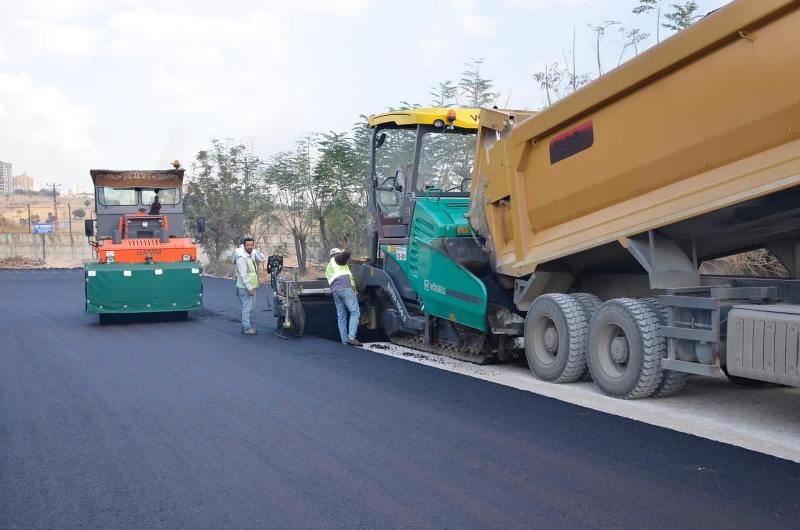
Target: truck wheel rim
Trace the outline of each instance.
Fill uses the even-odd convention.
[[[557,327],[554,321],[547,317],[541,317],[534,322],[533,333],[534,353],[540,362],[548,365],[554,363],[557,357],[559,344]]]
[[[597,342],[597,357],[604,372],[610,376],[617,378],[622,377],[626,372],[628,368],[628,362],[630,358],[630,349],[628,339],[623,329],[618,325],[614,323],[609,323],[602,331]]]

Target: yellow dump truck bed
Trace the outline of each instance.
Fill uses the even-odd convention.
[[[518,277],[529,274],[544,263],[614,242],[625,244],[626,238],[800,185],[800,0],[739,0],[718,11],[549,108],[514,124],[500,111],[483,110],[471,214],[473,225],[489,242],[498,272]],[[734,247],[741,243],[733,241],[724,245]],[[718,244],[713,253],[725,251]]]

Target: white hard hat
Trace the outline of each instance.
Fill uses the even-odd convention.
[[[330,250],[329,256],[333,256],[337,254],[341,254],[342,252],[342,250],[338,248],[335,247]]]

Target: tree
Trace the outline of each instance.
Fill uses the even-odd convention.
[[[357,123],[353,125],[350,135],[350,140],[353,156],[353,173],[356,186],[353,201],[359,207],[346,213],[352,216],[351,223],[355,232],[360,235],[351,244],[353,245],[360,244],[361,248],[354,248],[354,250],[365,250],[371,242],[372,219],[367,207],[370,183],[369,179],[371,172],[371,153],[372,131],[368,124],[366,116],[362,115]],[[334,240],[341,236],[333,235]]]
[[[432,98],[432,105],[436,107],[445,107],[456,106],[458,103],[458,87],[448,80],[440,82],[430,90],[430,94]]]
[[[605,36],[608,29],[616,25],[621,24],[617,21],[611,20],[607,20],[597,25],[589,25],[590,29],[595,33],[595,44],[596,60],[598,72],[598,77],[603,75],[603,70],[601,58],[601,47],[602,41]]]
[[[351,136],[350,140],[354,159],[354,165],[353,172],[361,177],[362,185],[366,185],[371,170],[370,165],[372,130],[369,126],[367,115],[361,115],[358,122],[353,125],[351,129]]]
[[[274,223],[292,235],[300,274],[304,274],[307,268],[309,236],[313,227],[313,217],[310,207],[307,192],[307,180],[310,172],[306,160],[304,140],[299,140],[295,152],[288,151],[280,152],[270,158],[262,174],[262,178],[265,184],[272,191],[275,205],[272,216]]]
[[[210,149],[198,151],[197,158],[187,185],[186,210],[187,218],[205,216],[207,220],[205,233],[203,237],[203,245],[212,260],[219,260],[225,250],[238,244],[241,238],[250,234],[255,220],[259,217],[268,213],[269,200],[256,176],[262,162],[251,153],[247,147],[241,144],[213,139]],[[194,233],[194,226],[190,224],[190,231]]]
[[[76,219],[81,219],[85,217],[86,213],[84,209],[80,208],[77,208],[73,210],[73,217]]]
[[[617,65],[618,67],[621,63],[627,50],[632,49],[634,50],[634,55],[638,57],[639,49],[639,44],[643,41],[649,38],[649,34],[641,31],[641,29],[636,27],[628,29],[621,26],[619,29],[619,33],[623,40],[623,45],[621,49]]]
[[[360,173],[355,151],[351,141],[345,133],[328,132],[319,140],[319,156],[314,171],[314,183],[317,189],[318,207],[318,221],[324,249],[332,247],[328,229],[328,221],[333,218],[350,220],[352,225],[350,232],[355,235],[362,224],[358,221],[366,215],[362,200],[366,198],[364,191],[365,180]],[[347,231],[347,227],[340,223],[337,232]],[[345,242],[333,240],[333,244],[341,244]]]
[[[476,59],[474,58],[465,64],[466,69],[462,73],[458,86],[465,99],[464,106],[471,107],[488,107],[493,105],[495,101],[499,96],[499,93],[492,91],[493,86],[493,82],[489,79],[483,77],[480,70],[485,58]]]
[[[89,208],[91,206],[92,202],[89,200],[85,200],[83,203],[85,207]]]
[[[661,6],[662,0],[638,0],[639,4],[632,10],[632,13],[637,15],[648,14],[654,11],[656,12],[656,42],[659,43],[660,41],[661,13],[662,11]]]
[[[564,63],[565,67],[563,73],[566,77],[566,87],[565,92],[570,93],[574,92],[584,85],[589,83],[590,79],[590,75],[585,73],[579,74],[577,70],[576,45],[576,31],[573,26],[572,45],[569,60],[566,53],[563,53]]]
[[[538,83],[540,88],[545,91],[548,106],[552,104],[553,100],[561,97],[560,93],[563,79],[566,71],[561,69],[560,65],[555,62],[551,64],[545,65],[543,70],[533,74],[534,80]]]
[[[675,32],[683,31],[702,16],[698,13],[699,7],[697,1],[687,1],[682,4],[670,4],[672,11],[663,15],[667,22],[663,23],[661,26]]]
[[[288,246],[285,241],[281,241],[276,244],[272,246],[269,250],[270,255],[278,255],[283,256],[287,255],[289,251]]]

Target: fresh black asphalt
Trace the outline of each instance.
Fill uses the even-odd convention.
[[[82,271],[1,271],[0,276],[0,527],[79,528],[101,527],[436,528],[796,528],[800,517],[800,466],[768,456],[585,409],[554,400],[316,338],[282,340],[270,333],[276,323],[261,297],[255,317],[259,336],[240,336],[232,284],[227,280],[205,279],[206,312],[183,322],[128,322],[100,327],[96,317],[83,314]]]

